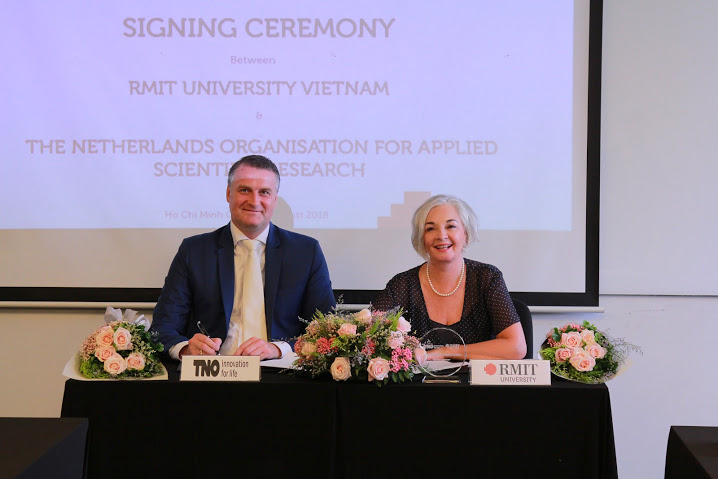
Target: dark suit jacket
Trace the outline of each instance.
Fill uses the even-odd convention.
[[[197,321],[201,321],[213,337],[226,338],[233,305],[235,276],[234,267],[234,248],[229,224],[213,232],[190,237],[183,240],[171,265],[155,309],[151,329],[157,331],[166,351],[177,343],[187,340],[198,332]],[[318,242],[313,238],[284,230],[270,223],[265,254],[265,276],[264,295],[268,339],[273,340],[291,340],[304,332],[306,324],[300,321],[299,317],[309,321],[317,309],[325,313],[336,306],[327,265]]]

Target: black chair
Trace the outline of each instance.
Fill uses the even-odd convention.
[[[520,300],[512,298],[516,310],[520,318],[521,323],[526,341],[526,354],[524,359],[533,359],[533,332],[532,315],[527,305]]]

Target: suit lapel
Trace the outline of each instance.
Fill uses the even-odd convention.
[[[264,292],[267,335],[271,342],[272,337],[271,330],[274,306],[277,292],[282,260],[282,254],[281,243],[278,232],[278,228],[271,222],[265,252],[265,263]]]
[[[234,274],[234,247],[231,232],[228,224],[222,231],[218,239],[218,268],[221,293],[227,326],[228,327],[233,307],[235,275]]]

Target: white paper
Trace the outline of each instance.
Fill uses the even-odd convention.
[[[293,351],[286,354],[280,359],[274,359],[262,361],[259,366],[266,367],[270,367],[284,369],[297,369],[293,366],[293,362],[297,359],[297,355]]]
[[[438,371],[447,370],[458,369],[463,366],[469,364],[468,361],[461,362],[461,363],[454,361],[454,362],[446,360],[429,360],[424,366],[424,368],[430,371]]]

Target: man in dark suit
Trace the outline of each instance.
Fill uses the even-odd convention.
[[[176,360],[184,355],[217,354],[259,356],[263,359],[279,358],[292,349],[288,341],[304,332],[305,325],[299,318],[310,319],[317,309],[325,313],[336,306],[327,265],[318,241],[307,236],[283,230],[270,222],[277,200],[280,178],[277,166],[264,156],[250,155],[236,162],[229,171],[226,196],[231,214],[231,222],[218,230],[184,239],[171,265],[155,309],[151,329],[158,332],[167,353]],[[248,269],[256,270],[256,275],[248,279]],[[198,321],[210,335],[202,334]],[[247,306],[246,301],[253,301],[254,305]]]

